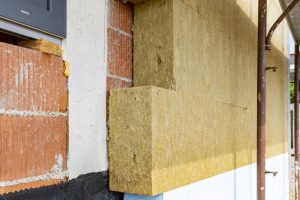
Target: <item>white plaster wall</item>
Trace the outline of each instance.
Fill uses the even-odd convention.
[[[107,133],[106,124],[106,74],[107,70],[106,59],[106,0],[69,0],[67,7],[67,38],[62,42],[65,50],[65,59],[70,62],[69,93],[69,148],[68,167],[70,180],[82,174],[107,170],[108,166],[107,157],[107,150],[106,137]]]
[[[235,200],[256,200],[256,164],[252,164],[214,177],[209,178],[205,180],[180,188],[174,190],[163,194],[163,200]],[[266,176],[266,200],[289,200],[289,190],[288,167],[288,153],[271,158],[267,160],[266,169],[272,171],[277,171],[279,172],[277,176],[269,175]]]

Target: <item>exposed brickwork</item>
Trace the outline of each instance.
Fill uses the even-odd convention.
[[[58,183],[65,179],[67,152],[68,116],[67,111],[68,104],[67,79],[64,75],[64,64],[62,58],[45,54],[40,52],[4,43],[0,43],[0,156],[1,160],[0,165],[0,194],[35,187]]]
[[[45,54],[32,50],[3,43],[0,43],[0,152],[1,159],[0,168],[0,183],[4,184],[7,182],[37,177],[57,172],[57,156],[62,156],[63,160],[62,167],[58,170],[64,172],[67,168],[66,164],[67,154],[67,130],[68,132],[67,119],[68,98],[67,91],[67,80],[63,73],[64,67],[62,59],[58,57]],[[132,38],[133,6],[129,3],[124,4],[121,0],[111,0],[108,30],[108,64],[107,91],[113,88],[128,87],[132,87],[133,59],[132,49],[133,45]],[[10,184],[4,187],[0,187],[0,194],[24,189],[37,187],[54,184],[64,180],[64,178],[59,179],[49,177],[44,180],[37,180],[30,182]],[[9,42],[10,38],[5,38],[1,41]]]
[[[55,166],[57,166],[61,172],[66,170],[66,153],[67,119],[65,116],[55,117],[27,116],[12,116],[0,115],[0,136],[2,144],[1,146],[0,153],[1,160],[7,161],[5,162],[0,162],[0,178],[1,182],[5,181],[22,179],[23,178],[31,177],[53,172]],[[60,155],[63,162],[58,163]]]
[[[65,112],[67,109],[67,79],[63,76],[64,66],[63,60],[59,57],[41,53],[37,51],[18,47],[20,46],[9,45],[5,43],[0,43],[0,78],[1,82],[0,87],[0,109],[11,110],[41,111],[50,112]]]
[[[109,44],[109,73],[112,75],[123,77],[128,79],[132,79],[132,38],[130,35],[126,35],[123,33],[117,32],[117,30],[109,28],[108,32]]]
[[[111,0],[110,3],[110,27],[113,27],[125,32],[129,34],[131,34],[132,30],[133,16],[133,5],[129,3],[124,4],[122,0]]]
[[[119,88],[128,88],[132,86],[132,83],[128,81],[122,80],[117,78],[107,77],[107,89],[108,91],[112,89]]]
[[[131,87],[133,80],[132,81],[133,73],[133,36],[132,32],[133,18],[133,5],[129,3],[125,3],[121,0],[110,0],[109,26],[108,29],[108,66],[107,89],[107,101],[109,96],[109,92],[111,89],[118,88]]]

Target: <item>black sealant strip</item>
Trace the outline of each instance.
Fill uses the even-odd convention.
[[[100,173],[93,173],[81,176],[77,178],[62,184],[44,187],[39,188],[35,189],[25,190],[0,196],[0,200],[123,200],[123,194],[109,191],[108,186],[108,172],[102,172]]]

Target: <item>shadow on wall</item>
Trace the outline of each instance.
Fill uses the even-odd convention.
[[[210,28],[215,30],[219,34],[209,34],[205,37],[200,39],[200,44],[208,43],[210,51],[199,51],[185,58],[182,53],[179,61],[180,71],[183,76],[189,77],[188,81],[191,82],[187,87],[193,88],[195,95],[203,96],[208,96],[213,101],[219,102],[236,107],[241,107],[245,113],[251,111],[251,122],[245,123],[245,127],[240,131],[239,127],[232,127],[237,130],[223,130],[226,135],[223,142],[230,141],[229,145],[234,149],[226,148],[215,156],[222,157],[222,154],[234,154],[234,163],[243,158],[239,157],[240,152],[247,151],[248,157],[247,164],[251,164],[256,162],[256,103],[257,33],[257,27],[241,7],[236,4],[235,9],[237,17],[230,21],[219,20],[220,14],[215,14],[216,18],[223,23],[213,23],[213,17],[207,16],[199,16],[201,20],[207,20]],[[288,51],[283,44],[281,50],[277,48],[275,44],[272,44],[272,50],[267,52],[267,66],[277,66],[278,70],[274,72],[271,70],[267,72],[267,123],[266,127],[267,137],[267,156],[272,157],[287,152],[288,122],[288,99],[289,95],[288,86],[289,57],[283,51]],[[191,80],[187,71],[196,67],[190,64],[189,60],[198,60],[198,68],[202,68],[206,64],[206,68],[210,68],[207,74],[212,76],[208,83],[204,82],[206,74],[202,74],[200,79],[195,78]],[[185,37],[176,38],[176,45],[180,52],[189,52],[189,47],[197,45],[197,38],[191,38],[187,41]],[[219,148],[216,143],[219,138],[208,137],[208,139],[213,141],[206,141],[201,144],[205,148],[210,148],[209,145],[214,145],[214,148]],[[179,36],[189,35],[190,29],[184,28],[184,20],[189,16],[175,16],[183,21],[180,23],[183,34]],[[234,118],[227,119],[235,122],[241,116],[239,112]],[[197,85],[202,85],[207,88],[197,91]],[[202,160],[209,159],[212,155],[203,155]],[[231,89],[221,91],[227,83]],[[225,63],[225,71],[217,67]],[[177,91],[185,89],[178,85]],[[198,58],[209,59],[208,63]],[[236,96],[236,89],[241,97]],[[246,95],[251,99],[241,98]],[[277,31],[282,31],[281,25]],[[235,164],[235,168],[240,167],[239,165]],[[219,58],[223,59],[218,63]],[[222,121],[216,123],[226,123]],[[276,40],[276,34],[273,38]],[[242,132],[249,130],[251,132]],[[229,152],[225,150],[234,150]],[[230,133],[238,133],[233,135]]]
[[[128,159],[123,161],[129,166],[120,165],[120,171],[115,172],[115,184],[122,188],[121,182],[128,183],[128,174],[122,174],[125,168],[134,174],[132,166],[137,160],[144,164],[148,162],[138,148],[132,147],[141,143],[135,138],[128,139],[134,135],[143,139],[145,151],[151,149],[149,157],[152,156],[152,169],[145,168],[156,176],[154,186],[155,192],[149,188],[149,193],[157,193],[181,186],[245,166],[256,162],[256,114],[257,54],[257,27],[249,16],[235,3],[227,3],[230,1],[211,1],[215,7],[203,8],[199,4],[205,1],[170,1],[163,4],[159,1],[151,1],[152,9],[147,9],[149,1],[144,4],[137,4],[135,10],[141,9],[141,13],[135,19],[135,39],[134,79],[135,86],[152,85],[169,89],[169,91],[155,88],[146,87],[114,92],[116,105],[111,104],[112,111],[110,125],[110,143],[114,152],[126,152]],[[288,54],[288,50],[274,38],[275,44],[267,56],[267,66],[278,66],[277,72],[267,71],[267,157],[270,158],[287,152],[288,120]],[[174,20],[175,25],[171,28],[156,15],[156,8],[168,15],[169,6],[173,9],[172,5],[167,5],[168,2],[174,2],[179,3],[169,20]],[[149,125],[140,119],[147,116],[137,116],[149,112],[154,116],[151,123],[155,127],[149,131]],[[122,162],[122,156],[110,154],[110,159],[115,161],[113,167]],[[147,97],[151,96],[152,109],[145,108]],[[165,34],[165,27],[171,29],[173,33]],[[130,146],[125,142],[131,143],[135,139],[137,143]],[[152,136],[148,138],[147,131],[151,132]],[[170,62],[170,54],[175,57]],[[120,144],[116,138],[124,140]],[[123,149],[118,146],[122,145],[128,147]],[[285,39],[283,34],[278,40]],[[168,8],[159,8],[163,6]]]
[[[201,144],[203,149],[210,149],[209,154],[201,154],[193,157],[185,158],[186,163],[204,162],[208,162],[213,157],[222,157],[222,155],[233,154],[234,168],[241,167],[235,163],[242,160],[243,165],[251,164],[256,162],[256,110],[257,40],[257,27],[252,20],[238,4],[232,3],[232,8],[226,10],[228,6],[221,6],[228,1],[212,2],[216,11],[204,16],[204,8],[196,4],[189,5],[188,1],[180,1],[180,9],[175,15],[176,31],[181,30],[174,34],[174,48],[164,44],[158,39],[162,35],[154,36],[156,28],[150,31],[140,30],[141,34],[135,33],[139,37],[135,45],[135,86],[151,85],[171,89],[171,82],[173,77],[165,78],[166,75],[175,76],[176,81],[176,92],[184,92],[202,98],[206,98],[211,101],[237,108],[241,112],[234,112],[231,117],[226,119],[230,123],[236,123],[232,128],[216,134],[212,127],[208,130],[188,130],[198,132],[204,140]],[[289,95],[288,86],[288,51],[283,44],[279,44],[276,32],[273,38],[276,43],[272,45],[272,50],[267,52],[267,66],[278,66],[277,72],[267,71],[267,156],[272,157],[287,152],[288,116],[288,99]],[[177,52],[174,56],[175,63],[169,61],[168,47]],[[165,72],[172,70],[177,70],[175,75],[171,73],[156,73],[158,55],[160,71]],[[136,57],[143,51],[148,57],[147,63],[143,57]],[[237,124],[241,117],[245,118],[242,129]],[[156,18],[146,27],[157,27]],[[227,122],[212,118],[218,126]],[[163,128],[170,130],[175,127],[170,124]],[[220,119],[228,113],[219,113]],[[284,33],[281,25],[277,31]],[[282,40],[287,34],[281,36],[282,43],[289,41]],[[166,108],[169,114],[174,108]],[[197,30],[195,23],[202,25]],[[247,158],[243,156],[242,152],[246,152]],[[230,16],[225,18],[221,15]]]

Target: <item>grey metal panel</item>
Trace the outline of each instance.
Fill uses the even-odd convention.
[[[300,3],[298,3],[295,7],[290,13],[287,17],[287,20],[291,30],[293,36],[296,43],[300,44]],[[288,5],[293,1],[291,0],[279,0],[283,10],[285,10]]]
[[[66,0],[0,0],[0,18],[15,22],[19,25],[19,23],[32,28],[37,29],[43,32],[57,36],[62,38],[66,37]]]
[[[19,36],[25,36],[25,38],[30,37],[28,38],[40,39],[42,38],[52,42],[56,44],[61,45],[62,43],[62,39],[48,34],[42,32],[22,25],[17,24],[13,22],[7,21],[9,20],[4,20],[0,18],[0,31],[2,32],[6,32]]]

